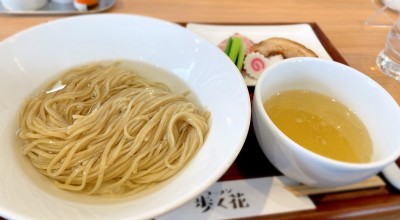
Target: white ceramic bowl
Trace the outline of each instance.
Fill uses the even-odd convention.
[[[179,25],[155,19],[131,15],[104,14],[79,16],[49,22],[32,28],[12,36],[0,43],[0,138],[2,142],[0,149],[0,171],[1,175],[0,190],[0,216],[13,219],[149,219],[167,212],[183,204],[201,193],[221,177],[237,156],[245,140],[250,122],[250,103],[247,88],[237,68],[218,48]],[[209,133],[204,145],[187,167],[180,173],[148,194],[135,198],[112,199],[84,196],[59,190],[45,177],[39,174],[21,154],[20,147],[15,141],[18,109],[23,99],[43,83],[69,67],[97,60],[111,60],[114,59],[126,59],[151,64],[168,71],[185,81],[202,105],[212,113]],[[162,76],[151,76],[162,81]],[[165,81],[168,85],[173,86],[173,82]]]
[[[25,11],[36,10],[43,7],[43,6],[47,4],[49,0],[0,0],[0,1],[5,8],[12,11]]]
[[[377,83],[362,73],[352,68],[336,62],[317,58],[293,58],[278,63],[270,67],[261,75],[255,88],[252,107],[253,121],[256,136],[264,152],[273,165],[288,177],[311,186],[339,186],[354,183],[365,179],[379,172],[400,155],[400,108],[394,99]],[[337,100],[354,111],[367,127],[373,143],[373,161],[363,164],[357,164],[341,162],[318,155],[298,145],[279,130],[273,123],[264,110],[263,103],[278,92],[294,89],[312,90],[329,96]]]

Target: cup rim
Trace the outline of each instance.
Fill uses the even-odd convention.
[[[267,123],[268,126],[273,128],[277,133],[285,142],[289,143],[288,146],[294,151],[298,152],[314,159],[321,163],[337,167],[338,168],[348,168],[360,170],[366,170],[379,167],[384,167],[394,161],[399,157],[400,153],[400,147],[397,148],[396,151],[383,158],[378,159],[370,162],[364,163],[354,163],[341,161],[322,156],[307,149],[303,147],[294,141],[285,134],[275,125],[267,114],[262,114],[262,116],[257,118],[264,121],[261,123]],[[257,104],[252,106],[255,107],[265,112],[263,108],[263,102],[261,99],[261,93],[260,89],[261,85],[267,76],[269,72],[273,71],[283,65],[289,65],[300,62],[318,62],[325,63],[325,65],[329,65],[336,66],[345,70],[349,72],[349,74],[357,75],[367,81],[371,84],[376,87],[384,93],[390,101],[394,104],[398,105],[394,99],[382,86],[372,79],[363,73],[351,67],[341,63],[332,60],[328,60],[319,58],[307,57],[296,57],[292,58],[289,58],[276,63],[268,67],[260,76],[255,87],[254,92],[254,96],[253,101]]]

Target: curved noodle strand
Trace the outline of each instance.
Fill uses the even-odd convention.
[[[89,194],[111,196],[120,196],[135,193],[148,188],[176,174],[188,163],[203,144],[208,128],[209,113],[188,102],[185,97],[189,93],[173,94],[164,84],[148,82],[117,63],[109,65],[94,64],[83,66],[69,70],[58,79],[49,84],[45,91],[27,100],[20,109],[20,128],[18,135],[23,143],[23,152],[41,173],[55,180],[56,186],[62,189]],[[53,91],[54,85],[62,83],[63,89]]]

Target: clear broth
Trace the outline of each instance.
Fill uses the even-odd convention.
[[[371,161],[372,155],[372,142],[367,129],[360,119],[348,108],[336,100],[322,94],[316,92],[305,90],[291,90],[277,93],[264,103],[264,107],[268,115],[276,126],[291,139],[303,147],[313,152],[325,157],[344,162],[357,163],[366,163]]]

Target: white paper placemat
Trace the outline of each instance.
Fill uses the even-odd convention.
[[[159,220],[174,220],[185,219],[196,220],[227,219],[276,214],[304,210],[316,209],[310,198],[306,196],[301,197],[297,197],[285,188],[285,185],[291,185],[296,184],[285,177],[265,177],[260,178],[240,180],[217,182],[196,198],[177,209],[156,219]]]

